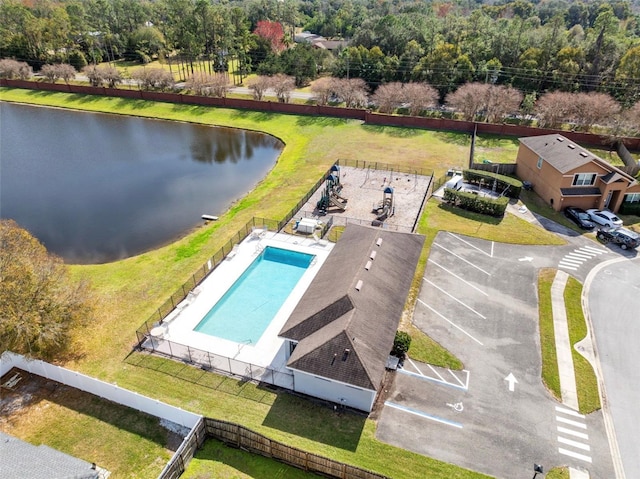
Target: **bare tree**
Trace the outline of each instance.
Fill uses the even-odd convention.
[[[41,72],[50,82],[55,83],[58,79],[62,79],[68,84],[71,79],[75,78],[76,72],[75,68],[68,64],[56,64],[52,65],[45,65],[41,68]]]
[[[17,78],[22,80],[26,80],[30,78],[33,74],[32,68],[28,64],[24,62],[19,62],[15,60],[11,59],[2,59],[0,62],[0,78],[14,79]]]
[[[122,80],[120,73],[115,67],[105,66],[88,65],[83,69],[83,73],[87,76],[92,86],[98,87],[106,85],[111,88],[115,88]]]
[[[295,78],[291,76],[279,73],[271,77],[272,83],[272,87],[275,92],[279,102],[288,103],[290,99],[290,94],[295,88]]]
[[[620,122],[621,122],[623,128],[631,134],[640,134],[640,100],[630,108],[623,111],[622,113]]]
[[[465,120],[472,121],[481,110],[486,107],[486,98],[491,85],[480,83],[468,83],[461,86],[454,92],[447,94],[445,101],[447,105],[462,113]]]
[[[229,81],[228,74],[224,73],[217,73],[210,76],[210,80],[209,87],[211,95],[218,98],[225,98],[229,90]]]
[[[58,76],[68,84],[70,80],[75,79],[77,72],[73,66],[69,64],[58,64],[57,66],[58,72]]]
[[[486,96],[484,110],[485,108],[485,117],[487,122],[495,122],[504,118],[508,114],[518,112],[524,97],[520,91],[510,86],[496,85],[491,85],[487,91]]]
[[[403,90],[404,101],[409,104],[409,114],[412,116],[417,116],[426,109],[437,105],[439,96],[437,90],[427,83],[415,83],[404,83]]]
[[[192,91],[195,95],[204,96],[206,95],[207,89],[205,74],[201,72],[195,72],[186,80],[185,85],[188,90]],[[142,78],[139,79],[142,80]]]
[[[555,128],[559,126],[565,121],[572,109],[573,95],[570,93],[557,91],[544,94],[537,100],[534,106],[534,111],[539,120],[540,126],[545,127]]]
[[[588,93],[577,93],[571,94],[572,98],[572,107],[569,113],[576,124],[581,126],[585,131],[590,130],[594,125],[598,124],[605,125],[611,123],[613,119],[621,109],[620,105],[609,94],[594,92]]]
[[[98,66],[94,65],[89,65],[84,67],[82,71],[88,79],[91,85],[92,86],[97,87],[102,86],[104,80],[103,76],[103,72]]]
[[[391,113],[404,102],[404,95],[402,83],[398,82],[394,82],[380,85],[372,96],[373,103],[378,106],[378,110],[382,113]]]
[[[336,93],[337,97],[343,101],[348,108],[361,108],[366,106],[368,102],[368,90],[366,82],[360,78],[353,78],[351,79],[336,79],[335,83]]]
[[[171,89],[176,84],[172,74],[168,71],[161,68],[140,68],[133,71],[131,77],[138,82],[139,88],[143,90],[159,90],[163,91]]]
[[[314,94],[317,104],[322,106],[327,105],[336,92],[336,85],[334,77],[323,77],[315,81],[314,81],[311,87],[311,90]]]
[[[248,88],[252,90],[254,99],[259,101],[263,99],[264,95],[269,88],[271,88],[272,82],[271,77],[265,76],[258,76],[252,78],[248,80]]]

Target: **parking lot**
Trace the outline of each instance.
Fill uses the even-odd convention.
[[[564,407],[550,396],[541,381],[541,364],[538,326],[537,273],[539,267],[557,267],[559,262],[575,245],[560,247],[521,246],[496,243],[440,232],[433,243],[414,316],[414,324],[459,357],[465,366],[463,371],[451,371],[408,360],[401,371],[397,372],[378,422],[377,436],[381,440],[423,454],[497,477],[509,478],[526,477],[533,472],[533,463],[543,464],[547,470],[559,464],[588,469],[593,477],[614,477],[601,412],[584,417]]]

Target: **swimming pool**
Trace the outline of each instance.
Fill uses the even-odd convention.
[[[274,247],[268,245],[195,327],[194,331],[229,340],[239,343],[256,344],[274,317],[314,259],[315,255]]]

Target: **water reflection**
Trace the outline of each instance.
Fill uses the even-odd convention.
[[[273,166],[282,147],[281,142],[270,136],[248,131],[172,122],[0,103],[0,158],[2,162],[0,181],[0,215],[4,218],[12,218],[39,238],[50,250],[75,263],[97,263],[130,256],[171,241],[199,223],[201,214],[221,215],[234,200],[245,195]]]

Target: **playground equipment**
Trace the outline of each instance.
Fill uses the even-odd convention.
[[[340,182],[340,169],[338,165],[333,165],[330,172],[325,181],[325,189],[321,197],[316,206],[319,211],[325,214],[331,207],[336,208],[341,211],[345,211],[348,199],[340,195],[342,191],[343,187]]]
[[[394,212],[394,203],[393,199],[394,189],[388,185],[383,191],[383,201],[373,208],[372,213],[376,214],[376,220],[374,220],[373,225],[380,226],[388,217],[393,216]]]

